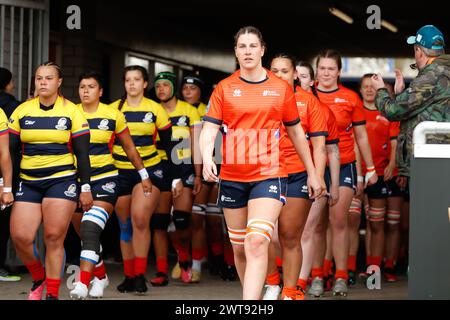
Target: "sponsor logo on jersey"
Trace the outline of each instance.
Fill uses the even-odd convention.
[[[98,126],[98,129],[103,130],[109,130],[109,125],[108,127],[109,121],[108,119],[103,119]]]
[[[31,120],[30,120],[26,120],[25,123],[25,125],[32,125],[36,122]]]
[[[345,99],[340,98],[336,97],[334,101],[334,103],[347,103],[350,102]]]
[[[102,184],[102,188],[103,190],[108,192],[114,194],[115,190],[114,190],[116,186],[116,183],[112,182],[109,182],[107,183],[103,185]]]
[[[306,103],[298,101],[296,102],[297,106],[298,107],[303,107],[307,106]]]
[[[264,90],[263,92],[263,96],[275,96],[277,97],[281,95],[276,91],[272,90],[271,90]]]
[[[153,121],[153,113],[149,112],[147,113],[146,113],[143,120],[141,120],[145,123],[152,123]]]
[[[186,116],[183,116],[179,118],[177,124],[177,126],[184,127],[182,126],[187,126],[187,120]]]
[[[56,129],[61,130],[67,130],[67,119],[65,118],[60,118],[58,121],[57,125],[55,127]]]
[[[278,190],[277,186],[273,185],[272,184],[269,188],[269,193],[277,193],[278,191]]]
[[[22,196],[24,194],[22,190],[22,182],[19,183],[19,188],[16,192],[16,196]]]
[[[242,95],[242,91],[239,89],[235,89],[233,92],[233,97],[241,97]]]
[[[68,188],[64,193],[67,197],[71,197],[73,198],[77,196],[76,191],[77,189],[75,184],[71,184]]]

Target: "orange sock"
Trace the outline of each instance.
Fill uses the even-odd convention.
[[[48,278],[46,279],[47,287],[47,295],[51,295],[56,298],[58,298],[60,283],[61,285],[61,280],[59,279],[52,279]]]
[[[129,259],[127,260],[123,260],[124,268],[124,272],[125,276],[129,278],[133,278],[135,276],[134,259]]]
[[[99,279],[104,279],[106,276],[105,263],[104,265],[103,259],[100,263],[95,266],[93,273],[93,275]]]
[[[277,267],[280,267],[278,268],[282,267],[282,261],[281,257],[277,256],[276,257],[276,263]]]
[[[371,256],[367,256],[366,259],[366,266],[369,266],[373,264],[372,261],[373,261],[373,257]]]
[[[282,292],[282,299],[283,301],[284,297],[288,297],[292,299],[293,300],[295,300],[297,293],[297,288],[295,287],[290,287],[292,288],[287,287],[283,287]]]
[[[332,275],[330,274],[332,273],[331,271],[333,264],[332,260],[329,260],[325,258],[324,260],[323,267],[323,272],[324,276]]]
[[[341,278],[347,280],[348,280],[348,271],[346,270],[336,270],[335,277],[335,279]]]
[[[147,257],[135,257],[134,262],[135,274],[138,275],[144,275],[146,271],[147,265]]]
[[[307,285],[307,280],[303,279],[298,279],[297,282],[297,286],[298,286],[304,291],[306,291]]]
[[[279,285],[281,281],[279,272],[277,271],[276,271],[272,273],[268,275],[267,274],[266,280],[266,284],[269,285]]]
[[[43,266],[40,260],[36,260],[31,263],[27,264],[25,264],[26,267],[30,273],[32,277],[33,281],[45,280],[45,271]]]
[[[320,268],[313,268],[311,272],[311,276],[313,279],[317,277],[321,278],[322,280],[324,276],[323,267],[318,267]]]
[[[392,259],[387,259],[385,263],[385,266],[383,267],[390,269],[394,268],[394,260]]]
[[[356,256],[352,255],[348,257],[348,264],[347,269],[350,271],[354,271],[352,272],[356,271]]]

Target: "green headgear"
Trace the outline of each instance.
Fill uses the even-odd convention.
[[[162,102],[166,102],[168,101],[174,97],[176,92],[176,76],[174,73],[166,71],[165,71],[157,74],[155,78],[155,91],[157,82],[162,80],[166,80],[170,82],[172,86],[172,90],[170,98]]]

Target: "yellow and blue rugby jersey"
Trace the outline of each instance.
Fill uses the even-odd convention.
[[[74,157],[69,145],[71,139],[85,134],[89,134],[89,127],[85,118],[79,109],[71,102],[61,97],[58,97],[52,109],[45,111],[40,108],[39,98],[37,97],[20,104],[10,117],[9,126],[10,132],[19,136],[22,143],[22,159],[20,165],[20,177],[25,180],[40,180],[74,175],[76,171],[74,164]]]
[[[184,159],[191,158],[191,151],[190,132],[190,128],[197,125],[201,125],[200,117],[199,113],[195,107],[184,101],[178,99],[175,109],[169,113],[170,120],[172,124],[172,141],[183,141],[183,148],[177,148],[177,155],[179,161]],[[167,160],[166,152],[159,147],[158,152],[162,159]],[[157,146],[160,140],[159,136],[157,136]]]
[[[144,97],[139,106],[130,107],[125,101],[121,110],[125,117],[133,141],[143,161],[145,167],[149,167],[158,164],[161,160],[156,149],[155,141],[155,134],[157,130],[167,130],[171,125],[168,114],[162,106],[154,101]],[[114,142],[113,151],[113,155],[116,167],[120,169],[134,169],[133,165],[128,159],[117,137]],[[111,107],[118,109],[120,100],[111,104]]]
[[[197,110],[199,114],[201,121],[203,118],[203,117],[206,113],[207,109],[207,105],[201,102],[200,103],[197,107]]]
[[[8,133],[8,120],[6,115],[3,110],[3,109],[0,108],[0,136],[1,136]]]
[[[91,167],[91,181],[95,181],[104,178],[118,175],[118,171],[115,166],[114,159],[112,155],[112,144],[115,137],[127,131],[128,129],[125,118],[122,112],[116,109],[102,103],[100,103],[96,112],[94,113],[88,113],[84,111],[82,106],[80,103],[78,106],[89,123],[90,133],[90,142],[89,155]]]

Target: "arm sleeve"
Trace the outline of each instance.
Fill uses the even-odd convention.
[[[427,101],[433,97],[434,89],[436,86],[436,77],[431,72],[427,72],[416,78],[412,81],[409,87],[393,99],[389,96],[388,91],[384,88],[378,90],[376,97],[376,105],[381,114],[391,121],[398,121],[407,119],[415,116],[428,106]]]
[[[308,103],[308,113],[310,128],[308,133],[310,137],[324,136],[328,136],[328,130],[327,125],[326,116],[317,98],[311,95],[311,99]]]
[[[78,174],[81,184],[89,183],[91,174],[89,154],[90,137],[90,133],[89,126],[87,121],[79,109],[75,108],[72,115],[72,127],[71,131],[72,137],[72,145],[74,153],[77,159]]]
[[[355,93],[353,100],[354,104],[354,107],[352,113],[352,124],[353,126],[364,125],[366,124],[366,121],[363,109],[363,103],[357,94]]]
[[[282,121],[285,126],[292,126],[298,124],[300,121],[294,93],[293,89],[287,85],[286,89],[283,104],[283,117]]]
[[[9,120],[8,128],[9,128],[10,133],[21,136],[20,135],[20,131],[21,131],[19,115],[19,109],[15,109],[17,110],[13,112]]]
[[[119,135],[127,131],[128,129],[128,128],[124,114],[121,111],[117,110],[116,123],[115,134],[118,135]]]
[[[71,119],[72,123],[71,134],[72,139],[76,138],[83,135],[89,135],[90,132],[88,123],[81,111],[77,108],[74,108]]]
[[[217,125],[221,125],[224,119],[223,118],[223,89],[221,84],[220,82],[214,90],[210,98],[207,108],[206,114],[203,118],[204,121],[207,121],[213,123]]]

